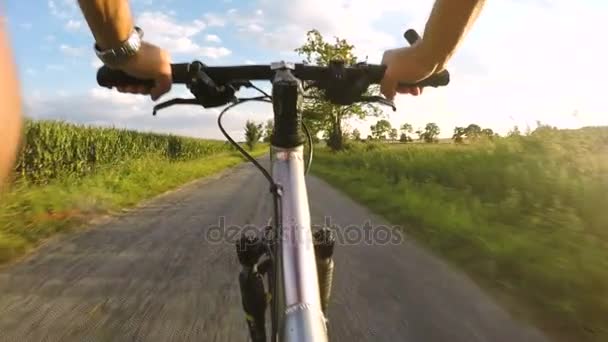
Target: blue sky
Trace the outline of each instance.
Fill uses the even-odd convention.
[[[474,122],[502,133],[514,125],[534,127],[537,120],[560,127],[574,128],[589,125],[608,125],[608,108],[603,91],[608,74],[608,51],[603,34],[607,32],[608,3],[600,0],[569,1],[561,0],[493,0],[488,2],[479,20],[449,66],[453,80],[448,88],[426,90],[422,97],[398,97],[398,112],[385,112],[394,125],[409,122],[419,127],[430,121],[439,123],[443,136],[449,136],[455,126]],[[434,1],[378,0],[374,2],[359,0],[294,0],[290,1],[268,0],[239,1],[131,0],[131,5],[136,21],[145,31],[145,38],[170,50],[175,63],[197,59],[209,64],[264,63],[282,59],[300,61],[293,51],[304,39],[306,30],[315,27],[327,36],[339,35],[355,44],[359,57],[368,56],[370,62],[379,62],[383,50],[405,44],[401,38],[403,30],[412,27],[421,32]],[[74,0],[11,0],[2,4],[2,16],[8,23],[20,76],[27,115],[37,118],[54,118],[79,122],[216,138],[222,137],[215,123],[218,111],[187,107],[166,110],[157,117],[151,117],[152,102],[147,97],[122,94],[97,87],[94,74],[99,64],[92,52],[92,37]],[[263,120],[271,117],[270,105],[244,105],[226,119],[229,130],[240,137],[246,119]],[[350,120],[349,125],[366,133],[377,118],[365,120]],[[169,96],[184,96],[188,92],[176,85]]]

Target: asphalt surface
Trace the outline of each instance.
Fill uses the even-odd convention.
[[[262,226],[270,212],[266,182],[251,165],[242,165],[219,175],[194,183],[150,201],[129,212],[93,225],[88,229],[52,240],[28,257],[12,265],[0,269],[0,341],[248,341],[241,306],[237,280],[239,267],[230,235],[218,242],[210,227],[219,225],[224,217],[224,226],[253,224]],[[386,244],[387,223],[315,177],[307,177],[313,223],[322,224],[328,217],[338,230],[340,243],[335,254],[336,270],[330,317],[334,341],[460,341],[464,342],[487,341],[546,341],[542,334],[533,328],[512,318],[466,277],[403,236],[393,233],[389,237],[394,242]],[[375,244],[368,238],[359,239],[365,230],[377,233]],[[368,220],[374,229],[364,228]]]

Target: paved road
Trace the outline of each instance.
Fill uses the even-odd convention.
[[[206,239],[207,228],[218,222],[218,215],[226,218],[226,225],[260,224],[268,216],[267,187],[260,175],[249,165],[242,165],[232,170],[157,198],[124,215],[98,224],[85,231],[51,241],[28,258],[0,270],[0,341],[247,341],[237,282],[238,263],[232,245],[209,243]],[[465,342],[486,341],[545,341],[538,331],[512,319],[465,277],[406,239],[401,245],[371,245],[364,243],[340,246],[336,253],[337,266],[334,295],[330,315],[335,341],[461,341]],[[374,227],[386,223],[317,178],[308,177],[313,222],[321,223],[328,215],[337,226],[362,225],[369,219]]]

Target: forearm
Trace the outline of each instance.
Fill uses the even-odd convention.
[[[133,28],[133,22],[128,1],[126,0],[79,0],[79,5],[92,32],[98,46],[103,50],[120,46],[129,36]]]
[[[424,58],[431,68],[435,71],[444,69],[447,62],[452,56],[471,27],[476,20],[486,0],[436,0],[430,16],[427,22],[421,44]]]
[[[2,22],[2,15],[0,12],[0,191],[3,185],[5,178],[12,170],[22,133],[22,106],[20,92],[20,86],[17,79],[16,68],[11,53],[8,34],[6,31]]]

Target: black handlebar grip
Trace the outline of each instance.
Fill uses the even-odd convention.
[[[412,45],[417,41],[421,39],[420,35],[413,29],[409,29],[404,33],[404,37],[408,42],[411,46]]]
[[[409,84],[400,82],[398,87],[410,87],[414,86],[423,87],[427,87],[429,86],[434,87],[445,86],[449,84],[450,80],[450,73],[446,70],[444,70],[439,73],[433,75],[415,84]],[[409,29],[404,33],[404,37],[411,46],[416,42],[421,39],[420,35],[413,29]]]
[[[121,86],[126,86],[133,85],[137,86],[142,85],[148,88],[153,88],[155,84],[154,80],[142,80],[131,76],[120,70],[112,69],[106,66],[102,66],[97,73],[97,81],[99,85],[104,87],[111,88]]]
[[[109,68],[106,66],[102,66],[97,73],[97,81],[100,86],[110,88],[118,86],[135,85],[143,85],[149,88],[153,88],[156,83],[152,80],[141,80],[128,75],[122,71]],[[190,77],[190,63],[180,63],[178,64],[172,64],[172,83],[187,83]]]

